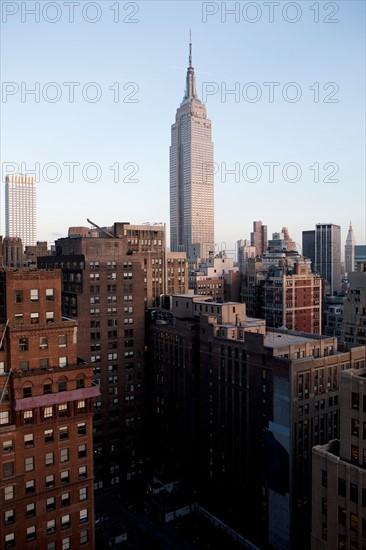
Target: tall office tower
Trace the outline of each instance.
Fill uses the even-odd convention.
[[[65,316],[78,321],[78,332],[83,335],[78,342],[78,355],[93,363],[95,380],[101,389],[101,397],[97,399],[95,406],[94,429],[95,488],[102,490],[141,479],[145,462],[146,439],[145,422],[145,308],[159,305],[161,297],[166,293],[166,285],[171,292],[188,290],[188,278],[184,253],[165,257],[165,227],[160,225],[134,225],[116,222],[112,228],[93,229],[88,237],[78,236],[56,240],[56,254],[52,256],[38,257],[38,266],[49,269],[60,267],[63,273],[63,312]],[[165,259],[169,267],[166,278]]]
[[[6,237],[17,237],[21,239],[23,246],[31,246],[36,244],[36,182],[35,177],[22,175],[14,175],[6,176],[5,193],[5,223]]]
[[[302,252],[303,256],[311,259],[311,266],[313,273],[315,268],[315,230],[307,230],[302,232]]]
[[[329,285],[329,291],[331,295],[336,291],[341,290],[341,231],[340,226],[332,224],[316,224],[315,237],[315,267],[314,271],[324,277],[325,283]]]
[[[205,105],[197,98],[194,69],[192,65],[192,47],[190,43],[189,64],[187,71],[185,95],[176,113],[176,119],[171,130],[170,165],[170,219],[171,251],[185,251],[188,257],[198,256],[204,259],[209,257],[209,252],[214,248],[214,180],[213,169],[214,155],[211,134],[211,122],[207,117]]]
[[[94,514],[92,426],[93,404],[101,389],[93,383],[93,369],[90,363],[79,361],[77,357],[77,321],[63,319],[61,315],[61,271],[20,270],[0,269],[0,464],[1,478],[0,515],[0,549],[63,549],[79,548],[94,550]]]
[[[352,272],[354,271],[355,257],[355,239],[353,229],[350,221],[349,230],[347,236],[345,247],[345,270],[348,276]]]
[[[366,389],[365,380],[366,374],[365,361],[358,361],[354,369],[347,370],[341,373],[340,394],[340,436],[324,445],[317,445],[312,450],[312,519],[311,550],[356,549],[366,549],[366,467],[364,441],[366,418],[365,406],[366,400]]]
[[[253,221],[253,231],[251,234],[251,245],[255,247],[257,256],[261,257],[266,250],[268,242],[267,239],[267,226],[263,225],[261,221]]]

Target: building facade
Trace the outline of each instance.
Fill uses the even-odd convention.
[[[253,221],[253,231],[251,234],[251,245],[255,247],[256,255],[262,257],[263,253],[267,250],[267,243],[268,245],[267,236],[267,226],[263,225],[261,221]]]
[[[185,95],[181,104],[177,110],[175,122],[172,126],[171,133],[170,160],[170,247],[172,252],[183,251],[191,258],[197,253],[202,258],[207,258],[214,245],[214,157],[211,133],[211,121],[207,118],[206,107],[197,97],[194,69],[192,65],[192,48],[190,43],[189,66],[187,70]]]
[[[351,369],[341,373],[340,396],[340,434],[339,439],[333,440],[327,444],[313,447],[312,472],[313,481],[312,500],[312,525],[311,550],[356,550],[366,548],[366,453],[365,442],[366,410],[366,368],[359,367],[358,369]]]
[[[341,370],[364,365],[365,349],[361,347],[342,353],[338,351],[336,339],[298,332],[266,329],[264,320],[247,318],[245,304],[212,302],[200,296],[172,296],[172,320],[151,324],[149,353],[153,411],[162,441],[155,440],[157,448],[161,450],[163,465],[169,456],[169,471],[180,465],[179,475],[188,483],[199,504],[261,548],[304,549],[310,547],[311,513],[311,446],[334,439],[339,433],[339,383]]]
[[[345,246],[345,270],[348,275],[355,270],[355,238],[352,226],[352,224],[350,223]]]
[[[17,548],[32,550],[36,547],[42,550],[80,548],[94,550],[94,514],[92,420],[95,400],[99,394],[99,388],[93,384],[93,366],[77,358],[77,322],[64,320],[61,316],[61,272],[36,270],[3,270],[0,274],[0,437],[1,487],[0,510],[0,548]]]
[[[340,226],[332,224],[319,224],[316,225],[315,236],[315,263],[314,272],[323,276],[328,293],[332,295],[336,292],[340,291],[341,287],[341,230]]]
[[[5,181],[5,237],[17,237],[21,239],[23,246],[32,246],[36,244],[36,181],[34,176],[16,175],[8,175]]]

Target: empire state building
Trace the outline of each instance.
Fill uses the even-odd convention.
[[[189,43],[189,65],[187,70],[185,94],[180,106],[177,110],[175,122],[172,126],[171,131],[170,164],[170,227],[171,251],[185,251],[189,257],[199,256],[206,259],[214,246],[214,201],[213,146],[211,134],[211,121],[207,118],[206,107],[197,97],[194,69],[192,65],[192,44]]]

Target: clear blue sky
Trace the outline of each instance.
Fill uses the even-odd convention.
[[[365,3],[361,1],[281,3],[275,7],[271,24],[269,9],[263,2],[240,2],[240,13],[225,16],[220,2],[82,2],[74,7],[74,23],[70,22],[70,9],[61,1],[43,13],[46,2],[40,2],[40,22],[25,11],[35,7],[35,2],[3,2],[1,73],[3,92],[1,107],[1,160],[2,164],[1,231],[4,235],[4,163],[26,164],[27,170],[39,162],[41,173],[37,187],[38,239],[51,241],[66,234],[70,225],[88,225],[87,218],[106,226],[116,221],[147,222],[165,222],[169,229],[169,160],[170,128],[183,95],[188,57],[189,29],[193,39],[193,62],[196,72],[199,97],[206,90],[213,90],[206,98],[208,115],[212,121],[214,148],[218,172],[215,177],[215,229],[217,245],[232,250],[237,239],[249,237],[253,220],[261,220],[268,225],[269,234],[287,226],[296,243],[301,243],[301,230],[314,228],[317,221],[341,224],[343,246],[350,219],[353,224],[357,244],[365,244]],[[83,179],[82,169],[88,162],[100,165],[101,179],[93,183]],[[282,174],[283,166],[294,162],[302,169],[299,181],[286,181]],[[59,182],[45,181],[42,171],[51,162],[59,163]],[[37,104],[30,94],[21,99],[21,90],[34,88],[37,81],[40,87],[40,100]],[[69,101],[69,87],[64,82],[78,82],[73,103]],[[69,182],[69,162],[77,162],[74,182]],[[91,101],[97,89],[103,94],[97,103],[83,99],[82,90]],[[269,181],[269,162],[280,163],[274,169],[274,181]],[[120,182],[114,182],[115,173],[108,167],[120,165]],[[273,103],[269,100],[268,82],[275,82]],[[236,164],[239,174],[225,176],[223,169],[232,170]],[[129,177],[139,180],[131,184],[125,181],[138,165],[138,173]],[[289,166],[286,179],[295,179],[295,168]],[[236,87],[240,94],[237,98],[224,92]],[[51,180],[57,173],[49,167],[45,180]],[[250,101],[257,92],[263,95],[257,102]],[[96,172],[90,167],[86,177],[92,179]],[[51,101],[57,91],[62,93],[58,102]],[[117,86],[118,82],[120,101],[114,102]],[[226,10],[232,9],[236,2],[226,2]],[[119,23],[113,21],[119,4]],[[339,172],[331,177],[334,165],[339,166]],[[302,98],[296,102],[289,101],[300,93]],[[122,102],[130,96],[138,102]],[[96,82],[99,88],[84,86]],[[340,181],[324,181],[327,176]],[[319,165],[319,182],[315,173]]]

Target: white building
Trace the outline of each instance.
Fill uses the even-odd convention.
[[[170,217],[171,251],[182,251],[192,258],[196,249],[200,258],[207,258],[214,245],[214,162],[213,145],[211,135],[211,122],[207,117],[205,105],[197,98],[194,69],[192,65],[192,47],[190,43],[189,64],[187,71],[185,95],[181,104],[177,110],[175,123],[172,125],[171,134],[170,161]]]
[[[354,267],[355,263],[355,239],[352,224],[350,223],[345,246],[345,270],[348,276],[351,272],[355,271]]]
[[[6,176],[5,187],[5,231],[6,237],[19,237],[22,241],[23,247],[28,246],[34,246],[36,243],[36,182],[34,176],[27,176],[21,174]]]

